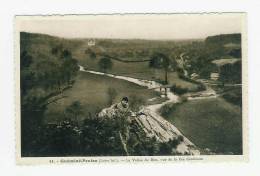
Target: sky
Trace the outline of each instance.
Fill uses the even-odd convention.
[[[238,13],[236,14],[227,13],[223,14],[176,14],[168,15],[164,14],[158,15],[104,15],[58,16],[24,16],[17,17],[17,25],[19,31],[48,34],[65,38],[110,38],[133,39],[149,39],[153,40],[160,39],[166,40],[179,39],[203,39],[209,36],[221,34],[238,33],[242,33],[242,15]]]

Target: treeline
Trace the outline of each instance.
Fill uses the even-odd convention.
[[[24,150],[22,150],[22,156],[26,157],[31,156],[29,157],[64,156],[127,156],[125,155],[136,156],[173,155],[178,155],[176,148],[183,140],[182,136],[165,143],[160,143],[154,138],[149,138],[135,121],[127,122],[125,117],[116,117],[115,119],[107,118],[102,119],[94,117],[90,118],[88,117],[80,124],[73,119],[66,119],[57,124],[46,124],[38,126],[38,128],[34,133],[34,138],[32,138],[29,146]],[[127,133],[126,132],[126,128],[128,128]],[[128,136],[126,140],[124,139]]]
[[[184,58],[186,62],[185,66],[187,71],[191,74],[196,73],[200,75],[200,77],[205,78],[209,78],[211,72],[217,72],[218,70],[217,66],[211,62],[214,60],[221,59],[237,58],[241,58],[241,34],[222,34],[224,35],[211,36],[207,38],[206,38],[205,42],[197,43],[193,43],[189,45],[185,46],[186,50]]]
[[[235,33],[237,34],[223,34],[214,36],[210,36],[206,38],[205,42],[207,43],[205,44],[214,44],[221,45],[229,43],[233,43],[240,44],[241,42],[241,34],[239,33]]]

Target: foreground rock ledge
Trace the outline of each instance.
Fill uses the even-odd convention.
[[[191,141],[181,134],[181,132],[172,124],[159,115],[146,108],[142,108],[138,113],[131,112],[131,115],[126,115],[129,116],[124,118],[128,118],[133,120],[131,121],[135,121],[137,125],[138,124],[140,130],[141,128],[148,138],[155,138],[158,142],[163,143],[179,138],[180,136],[184,139],[177,146],[175,150],[177,154],[184,155],[200,155],[200,151],[197,148]],[[108,108],[103,109],[98,115],[99,118],[112,118],[116,116],[117,116],[119,110],[116,108],[116,104]]]

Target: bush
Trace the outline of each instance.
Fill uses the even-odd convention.
[[[104,57],[100,59],[98,63],[99,67],[101,70],[102,71],[106,73],[107,71],[108,70],[112,68],[113,64],[113,63],[110,58]]]
[[[103,118],[101,119],[97,118],[85,119],[81,127],[77,122],[67,119],[58,124],[47,124],[38,128],[37,133],[34,134],[34,138],[27,153],[23,154],[24,157],[29,156],[81,156],[124,156],[122,155],[141,156],[166,155],[174,154],[172,152],[181,141],[180,137],[165,143],[161,143],[154,138],[148,138],[143,130],[134,119],[130,124],[125,117],[116,117],[115,119]],[[127,153],[124,147],[123,143],[126,143]]]
[[[172,92],[178,95],[182,95],[188,92],[188,89],[187,88],[183,88],[174,84],[170,89]]]
[[[167,104],[165,104],[165,105],[161,107],[160,112],[161,115],[165,117],[171,112],[174,105],[175,104],[169,103]]]
[[[206,90],[206,88],[204,84],[195,80],[191,79],[187,77],[182,74],[178,74],[178,76],[179,78],[191,83],[196,84],[197,85],[197,89],[193,90],[189,90],[189,92],[196,92]]]
[[[173,139],[166,143],[162,143],[160,146],[160,155],[174,155],[178,154],[176,150],[177,146],[183,141],[183,136],[178,136],[177,139]]]

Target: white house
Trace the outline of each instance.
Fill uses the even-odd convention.
[[[95,40],[94,39],[90,39],[89,41],[88,39],[88,46],[95,46]]]

